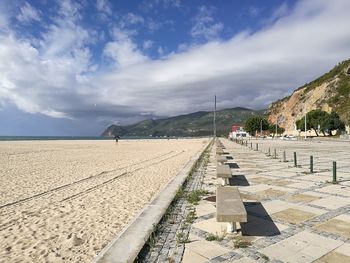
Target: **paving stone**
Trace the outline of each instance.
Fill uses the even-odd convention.
[[[297,234],[278,243],[263,249],[259,252],[266,254],[270,258],[276,259],[284,261],[297,262],[311,262],[319,258],[333,250],[339,246],[343,244],[343,242],[320,236],[321,235],[314,234],[308,231],[304,231]]]
[[[331,252],[323,256],[315,261],[313,262],[318,263],[333,263],[346,262],[350,262],[350,256],[347,256],[343,254],[338,253],[334,251]]]
[[[350,198],[346,198],[334,196],[330,196],[328,197],[322,198],[318,200],[310,202],[310,204],[319,205],[317,206],[325,207],[331,209],[336,209],[346,205],[349,205],[350,203]]]
[[[345,221],[334,218],[328,221],[314,227],[318,230],[324,231],[332,233],[343,236],[347,238],[350,238],[350,223]]]
[[[312,218],[316,216],[316,214],[307,212],[300,210],[292,208],[288,208],[288,209],[278,212],[272,215],[272,216],[274,219],[276,218],[282,221],[294,224],[298,224]]]
[[[322,197],[318,197],[306,194],[296,194],[294,195],[288,196],[287,199],[289,201],[302,203],[306,203],[314,201],[319,199]]]

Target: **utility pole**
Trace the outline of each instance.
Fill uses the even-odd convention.
[[[261,118],[260,125],[260,138],[262,135],[262,120]]]
[[[214,130],[214,140],[216,137],[216,96],[215,94],[214,105],[214,112],[213,125],[214,127],[213,126]]]
[[[307,121],[306,117],[307,119],[306,114],[307,116],[306,107],[306,103],[305,105],[305,110],[304,108],[305,114],[305,120],[304,124],[305,136],[305,141],[307,138]]]
[[[278,117],[276,120],[275,134],[275,138],[277,139],[278,125]]]

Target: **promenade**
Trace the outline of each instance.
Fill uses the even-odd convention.
[[[252,140],[243,145],[220,138],[231,158],[226,162],[230,165],[233,176],[230,180],[230,185],[238,186],[248,214],[248,223],[242,223],[240,232],[236,235],[226,233],[226,223],[220,223],[216,222],[215,191],[220,183],[216,176],[215,146],[211,152],[208,165],[202,181],[202,189],[207,190],[210,194],[202,199],[195,208],[196,218],[191,227],[190,233],[186,242],[182,262],[198,263],[205,262],[350,262],[350,142],[313,141]],[[333,161],[337,161],[337,182],[333,185]],[[310,155],[313,155],[313,173],[310,173]],[[297,156],[297,167],[294,162],[294,151]],[[258,142],[258,150],[255,149]]]

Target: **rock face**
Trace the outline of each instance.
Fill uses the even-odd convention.
[[[297,133],[295,127],[295,122],[303,117],[305,113],[315,109],[321,109],[327,112],[334,111],[338,113],[343,121],[348,125],[350,121],[350,76],[348,73],[350,65],[350,59],[339,64],[330,71],[319,78],[299,88],[293,92],[291,96],[279,100],[271,104],[268,109],[268,120],[275,124],[277,120],[279,125],[285,129],[287,133]]]

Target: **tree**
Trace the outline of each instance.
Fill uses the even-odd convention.
[[[319,136],[319,132],[322,132],[325,137],[325,132],[328,132],[330,136],[331,134],[332,136],[331,131],[334,130],[341,130],[345,128],[344,124],[340,119],[338,114],[334,112],[330,114],[326,112],[319,109],[315,110],[313,110],[307,113],[306,116],[306,125],[307,130],[312,129],[314,130],[317,136]],[[305,131],[305,117],[298,120],[297,120],[296,124],[297,128],[301,130],[301,131]]]
[[[263,131],[264,131],[268,130],[269,126],[269,124],[267,120],[264,116],[253,116],[249,118],[248,118],[245,123],[245,130],[254,136],[256,135],[256,131],[260,131],[261,127]]]
[[[270,122],[269,127],[269,129],[268,129],[271,134],[275,134],[273,135],[276,136],[276,124],[271,124]],[[281,134],[284,133],[285,129],[277,125],[277,134]]]
[[[332,111],[329,115],[327,121],[327,128],[329,132],[329,135],[332,136],[331,130],[343,130],[345,129],[345,125],[344,122],[341,121],[339,116],[336,112]]]

